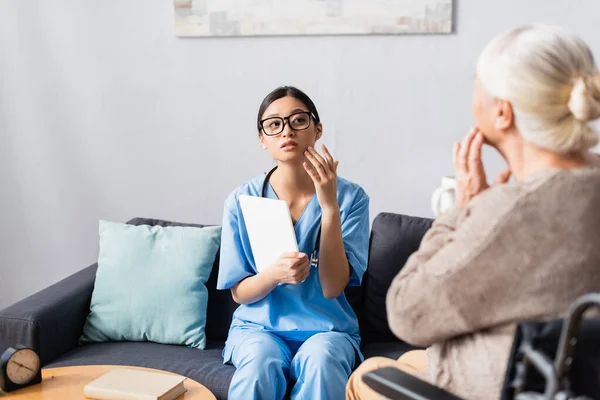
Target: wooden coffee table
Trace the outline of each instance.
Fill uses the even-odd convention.
[[[125,368],[143,370],[168,374],[177,375],[169,372],[154,369],[125,366],[97,365],[92,365],[88,366],[78,366],[42,369],[42,383],[8,393],[2,393],[0,390],[0,399],[15,400],[74,400],[87,399],[83,393],[83,387],[88,383],[115,368]],[[189,378],[184,381],[187,392],[177,398],[177,400],[216,400],[216,397],[207,388],[193,380]]]

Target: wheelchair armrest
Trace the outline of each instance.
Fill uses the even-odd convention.
[[[394,400],[463,400],[446,391],[409,374],[392,367],[386,367],[366,373],[363,377],[363,381],[372,389],[389,399]]]

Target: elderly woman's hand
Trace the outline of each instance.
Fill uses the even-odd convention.
[[[478,194],[490,187],[487,181],[486,175],[481,158],[481,151],[484,141],[484,135],[476,128],[468,133],[461,143],[455,143],[454,150],[454,156],[455,172],[457,181],[456,200],[456,206],[461,207],[466,206],[470,200]],[[496,180],[496,184],[506,183],[510,179],[511,173],[511,169],[506,169],[500,174]]]

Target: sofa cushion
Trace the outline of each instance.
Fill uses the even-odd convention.
[[[227,337],[232,318],[233,312],[237,309],[238,304],[234,302],[230,290],[217,290],[216,288],[219,266],[219,255],[217,251],[217,255],[210,276],[206,284],[208,291],[207,321],[205,330],[207,340],[225,341]],[[157,219],[141,218],[135,218],[127,222],[130,224],[135,225],[181,226],[204,227],[209,225],[193,224],[169,221]]]
[[[114,342],[87,344],[79,347],[57,358],[44,368],[61,367],[79,365],[113,365],[134,366],[158,369],[176,373],[192,379],[205,386],[219,399],[226,399],[231,380],[235,371],[233,366],[223,364],[222,350],[224,345],[222,342],[208,341],[205,350],[200,350],[184,346],[168,345],[146,342]]]
[[[387,342],[398,341],[389,328],[386,310],[386,295],[392,281],[407,261],[411,254],[418,249],[422,239],[433,223],[432,219],[389,213],[380,213],[375,219],[372,226],[369,262],[364,283],[365,309],[364,313],[365,317],[362,322],[361,333],[366,342]]]
[[[167,344],[187,345],[203,350],[206,341],[205,330],[208,293],[205,285],[210,275],[219,246],[221,229],[219,225],[205,228],[185,227],[138,226],[106,221],[99,221],[100,248],[96,278],[88,317],[81,338],[82,343],[113,341],[150,341]]]

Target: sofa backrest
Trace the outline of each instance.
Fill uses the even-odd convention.
[[[363,299],[362,308],[357,309],[361,331],[362,339],[367,342],[380,342],[399,341],[389,328],[386,309],[386,295],[392,281],[406,263],[409,257],[418,249],[425,234],[430,228],[433,222],[431,219],[391,213],[381,213],[376,216],[371,229],[370,248],[368,267],[361,286]]]
[[[209,279],[206,286],[209,294],[206,330],[207,339],[224,342],[227,338],[232,319],[233,314],[239,305],[234,301],[230,290],[216,290],[219,267],[219,255],[218,253]]]
[[[371,232],[369,262],[361,287],[348,287],[345,292],[349,302],[358,316],[362,339],[367,342],[385,342],[398,340],[389,329],[386,315],[385,296],[392,280],[404,265],[411,254],[417,250],[424,235],[433,221],[429,219],[390,213],[381,213],[374,220]],[[206,285],[209,294],[207,314],[206,335],[208,340],[226,341],[233,313],[238,306],[234,301],[229,290],[216,290],[219,265],[219,254],[217,254],[211,274]],[[208,225],[192,224],[145,218],[135,218],[127,223],[134,225],[167,226],[184,226],[203,227]]]

